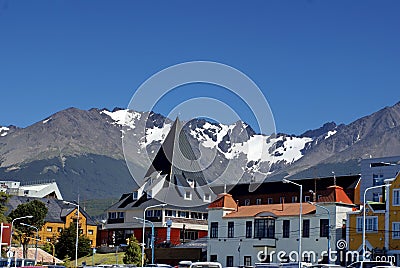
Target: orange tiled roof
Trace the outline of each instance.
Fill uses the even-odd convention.
[[[235,209],[236,211],[237,205],[235,201],[232,196],[232,195],[225,193],[221,193],[223,194],[219,194],[216,200],[209,204],[208,209],[217,208],[228,208]]]
[[[354,204],[344,191],[342,187],[334,185],[329,187],[328,186],[327,190],[330,191],[327,195],[323,196],[318,199],[318,202],[332,202],[348,204]]]
[[[251,217],[255,217],[261,213],[265,213],[265,215],[271,214],[271,216],[294,216],[299,215],[299,211],[300,205],[299,203],[286,203],[284,204],[276,204],[260,205],[244,206],[240,206],[237,211],[227,214],[222,218],[232,218]],[[315,206],[308,203],[303,203],[303,215],[313,213],[317,210]]]

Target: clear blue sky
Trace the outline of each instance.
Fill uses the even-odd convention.
[[[77,107],[82,109],[126,107],[134,91],[151,75],[169,66],[187,61],[200,60],[218,61],[238,69],[254,80],[264,93],[272,109],[278,132],[299,134],[308,129],[317,128],[326,122],[347,123],[400,101],[400,1],[178,1],[30,1],[14,1],[0,0],[0,125],[14,125],[25,127],[67,107]],[[167,113],[168,107],[160,105],[158,112]],[[211,94],[213,90],[204,89],[204,95]]]

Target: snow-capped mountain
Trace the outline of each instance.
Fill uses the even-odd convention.
[[[26,128],[0,127],[0,178],[27,181],[46,179],[56,179],[65,196],[73,198],[78,191],[89,198],[117,196],[121,193],[136,187],[124,159],[124,147],[121,142],[121,138],[129,137],[127,146],[129,146],[134,171],[145,173],[149,164],[148,156],[153,157],[171,128],[173,120],[152,112],[140,112],[117,108],[111,111],[103,109],[80,110],[72,107],[54,114]],[[223,175],[228,177],[243,172],[242,182],[250,181],[253,174],[258,173],[270,176],[290,177],[297,176],[323,176],[335,169],[339,173],[357,172],[360,158],[388,156],[400,154],[400,102],[391,107],[387,107],[371,115],[359,119],[348,125],[337,125],[331,121],[318,129],[306,131],[301,135],[274,134],[270,136],[256,133],[244,122],[239,121],[231,124],[220,124],[200,119],[195,119],[184,123],[184,130],[196,154],[200,154],[212,163],[205,171],[210,178]],[[228,162],[235,163],[236,169],[226,170]]]

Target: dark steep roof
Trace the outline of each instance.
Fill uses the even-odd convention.
[[[215,196],[214,192],[211,190],[205,177],[198,159],[191,145],[179,119],[177,117],[170,130],[153,160],[145,175],[143,189],[145,193],[151,193],[152,197],[162,201],[168,204],[181,204],[182,206],[191,207],[195,205],[200,205],[205,203],[203,199],[206,194],[210,195],[212,201]],[[190,200],[184,198],[187,191],[192,195]]]
[[[10,212],[18,207],[18,205],[29,202],[34,200],[38,200],[44,203],[48,210],[47,214],[44,220],[46,222],[61,223],[65,223],[64,218],[68,215],[75,210],[76,206],[65,204],[63,200],[42,198],[38,198],[18,196],[11,196],[8,201],[7,206],[8,209],[6,213],[7,216]],[[95,221],[80,207],[80,211],[85,217],[88,225],[97,225]]]

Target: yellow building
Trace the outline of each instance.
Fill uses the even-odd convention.
[[[53,242],[56,241],[61,232],[72,225],[76,226],[77,218],[77,207],[71,204],[67,204],[62,200],[42,198],[31,198],[16,196],[12,196],[8,202],[12,209],[15,209],[19,204],[31,201],[35,199],[43,202],[49,210],[44,220],[45,224],[39,232],[39,239],[43,241]],[[80,234],[88,237],[92,247],[96,247],[97,229],[97,225],[85,211],[80,207],[79,220],[78,225]]]
[[[382,186],[382,190],[383,202],[366,202],[365,209],[366,214],[365,221],[365,243],[367,250],[373,254],[371,258],[376,259],[389,256],[395,256],[389,260],[400,263],[400,172],[394,179],[386,180],[386,183],[392,184],[388,187]],[[362,252],[363,236],[363,209],[348,214],[347,225],[347,235],[348,249],[354,251]]]

